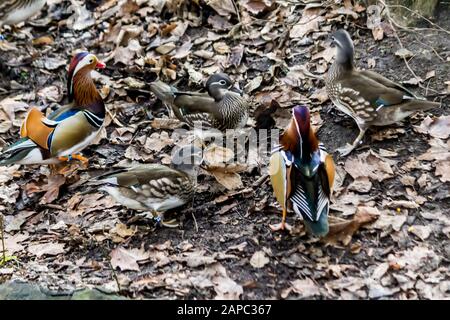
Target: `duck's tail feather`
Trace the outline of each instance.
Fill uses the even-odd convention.
[[[50,152],[41,148],[35,143],[31,140],[25,137],[19,140],[13,144],[4,148],[0,154],[0,165],[4,166],[7,165],[16,163],[21,164],[30,164],[39,163],[49,158],[50,157],[46,153]]]

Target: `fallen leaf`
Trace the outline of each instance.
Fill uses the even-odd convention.
[[[5,240],[5,246],[8,254],[12,255],[23,250],[25,246],[20,243],[28,239],[29,239],[29,235],[26,233],[17,233],[14,235],[6,235]]]
[[[115,233],[118,235],[123,238],[129,237],[135,234],[136,233],[136,229],[130,228],[126,225],[122,223],[118,223],[114,228],[109,231]]]
[[[408,231],[412,233],[418,237],[423,241],[427,239],[430,236],[431,232],[432,231],[430,226],[414,225],[413,225],[408,228]]]
[[[340,241],[345,245],[349,244],[354,233],[358,230],[364,225],[372,222],[379,217],[379,212],[376,208],[366,207],[358,207],[355,215],[351,221],[347,221],[334,224],[330,224],[329,228],[329,232],[323,241],[327,243],[336,243]]]
[[[209,172],[214,176],[218,183],[219,183],[229,190],[235,190],[243,187],[243,184],[240,175],[237,173],[226,173],[218,170],[215,170],[211,171],[207,171]]]
[[[65,252],[64,247],[64,245],[60,243],[50,242],[51,243],[47,243],[33,244],[29,245],[27,249],[28,252],[38,257],[45,256],[45,255],[54,256]]]
[[[66,181],[66,177],[60,174],[55,174],[57,175],[51,175],[49,176],[47,184],[42,187],[41,191],[46,191],[46,192],[42,198],[41,197],[40,203],[50,203],[57,199],[59,195],[60,187],[64,185]]]
[[[237,283],[227,275],[227,271],[223,265],[216,263],[211,266],[206,272],[211,272],[213,273],[211,281],[214,285],[214,289],[216,293],[215,300],[238,300],[243,293],[243,287]]]
[[[399,231],[405,222],[406,222],[407,218],[405,215],[390,215],[383,212],[382,211],[379,217],[376,222],[372,225],[371,224],[371,228],[373,228],[381,230],[389,230],[389,228],[391,228],[395,231]]]
[[[248,84],[244,87],[244,91],[248,94],[260,87],[261,83],[262,83],[263,77],[261,76],[257,76],[247,83]]]
[[[138,261],[146,260],[150,258],[150,253],[141,248],[126,249],[122,247],[117,247],[111,251],[110,255],[111,259],[111,264],[114,269],[118,268],[123,271],[129,270],[134,271],[140,271],[139,264],[138,266]]]
[[[215,261],[217,260],[210,256],[205,256],[206,251],[202,250],[198,250],[198,251],[182,253],[180,257],[176,260],[180,261],[185,262],[188,266],[193,268],[198,267],[203,265],[207,265],[217,262]]]
[[[250,260],[250,264],[255,268],[262,268],[267,264],[269,263],[269,259],[265,254],[263,251],[256,251],[252,256]]]
[[[394,173],[388,161],[377,155],[373,151],[369,151],[353,157],[346,160],[344,168],[354,179],[368,177],[374,180],[382,181],[391,177],[395,174]]]
[[[439,179],[443,182],[450,182],[450,159],[446,160],[442,160],[437,162],[436,165],[436,169],[435,174],[440,177]]]
[[[307,299],[315,296],[319,296],[320,295],[320,291],[318,286],[314,281],[309,278],[305,278],[307,279],[299,279],[291,282],[291,287],[292,291],[298,294],[298,298],[301,299]]]
[[[83,30],[95,25],[96,21],[89,10],[86,9],[86,6],[82,5],[80,5],[76,2],[75,1],[71,1],[71,7],[74,12],[74,14],[67,19],[67,26],[72,29],[75,30]]]
[[[422,133],[426,133],[435,138],[445,139],[449,138],[450,134],[450,116],[441,116],[432,120],[428,115],[422,122],[419,126],[415,126],[416,130]]]
[[[236,14],[236,10],[232,0],[206,0],[206,4],[210,6],[220,15],[224,16],[228,16],[231,14],[235,15]]]
[[[54,39],[50,36],[41,36],[43,37],[36,38],[32,40],[32,44],[35,46],[41,46],[50,45],[54,43]]]
[[[405,59],[413,57],[414,54],[410,51],[408,49],[402,48],[395,52],[395,55],[401,58],[405,58]]]
[[[160,134],[156,132],[153,133],[146,139],[144,147],[145,150],[150,153],[153,152],[158,152],[162,150],[164,148],[173,144],[174,142],[169,136],[168,132],[164,131],[163,130]]]
[[[21,230],[21,226],[27,221],[29,217],[36,214],[36,212],[32,211],[20,211],[13,216],[11,217],[7,216],[7,222],[5,225],[5,230],[6,232],[17,231]]]
[[[307,35],[314,31],[318,31],[319,29],[319,23],[325,20],[324,16],[319,15],[312,13],[314,14],[303,14],[302,17],[299,22],[292,27],[289,33],[290,38],[293,39],[302,38]]]

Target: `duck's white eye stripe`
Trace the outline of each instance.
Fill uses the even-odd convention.
[[[79,62],[76,67],[74,71],[73,76],[82,68],[87,65],[91,64],[93,62],[94,58],[92,54],[89,54],[79,61]]]

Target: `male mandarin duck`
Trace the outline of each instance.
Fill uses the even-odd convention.
[[[105,105],[91,77],[91,72],[96,68],[103,69],[106,65],[99,61],[96,56],[87,52],[81,52],[74,56],[70,65],[68,75],[68,92],[70,104],[55,111],[49,117],[45,117],[43,113],[36,108],[30,110],[21,127],[20,134],[22,138],[12,145],[5,148],[0,155],[0,165],[16,164],[54,164],[74,158],[85,163],[89,161],[78,153],[91,143],[97,135],[103,125],[105,116]]]
[[[248,103],[241,95],[240,90],[235,87],[229,76],[223,73],[217,73],[209,77],[205,86],[208,93],[190,92],[183,92],[176,89],[175,87],[168,85],[161,81],[155,81],[150,84],[150,89],[158,98],[171,107],[176,117],[181,121],[186,123],[191,127],[199,127],[207,129],[216,129],[223,132],[229,129],[234,129],[243,128],[247,122],[249,111]]]
[[[172,160],[172,168],[158,164],[143,164],[127,168],[120,169],[95,178],[89,183],[100,186],[99,190],[105,191],[111,195],[118,203],[130,209],[148,212],[159,222],[168,227],[177,227],[175,220],[167,221],[163,221],[163,213],[171,209],[184,205],[193,197],[198,165],[203,161],[201,155],[202,149],[189,145],[176,150]]]
[[[302,218],[308,231],[317,236],[325,236],[328,232],[328,221],[329,203],[333,187],[335,171],[333,159],[326,151],[324,147],[318,140],[310,124],[310,114],[308,108],[304,106],[295,106],[292,111],[292,118],[289,125],[280,138],[280,145],[275,147],[270,158],[269,173],[275,196],[282,208],[282,220],[280,224],[271,227],[273,231],[281,230],[290,228],[285,221],[287,210],[291,209]]]
[[[348,155],[361,141],[367,129],[371,126],[380,126],[389,125],[400,121],[416,112],[439,107],[440,103],[428,101],[416,95],[402,86],[372,71],[366,70],[356,70],[354,62],[354,46],[349,34],[344,30],[339,30],[333,34],[332,40],[337,48],[337,54],[335,60],[330,69],[325,80],[327,93],[334,104],[339,110],[352,117],[358,125],[360,131],[358,136],[351,145],[348,144],[344,147],[337,150],[343,155]]]
[[[24,21],[38,13],[42,9],[46,2],[46,0],[0,0],[0,28],[4,25],[12,25],[17,24]]]

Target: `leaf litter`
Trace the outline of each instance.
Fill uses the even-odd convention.
[[[341,299],[372,299],[440,298],[449,296],[448,277],[449,249],[444,240],[450,237],[449,201],[450,164],[449,115],[448,106],[400,124],[368,131],[365,145],[343,160],[336,155],[337,175],[330,215],[330,235],[322,241],[311,240],[301,227],[298,233],[270,234],[266,226],[280,216],[267,179],[258,179],[267,169],[267,160],[256,157],[252,163],[236,164],[228,161],[236,156],[235,151],[216,146],[207,151],[205,167],[198,178],[197,192],[192,203],[171,213],[182,223],[180,229],[159,228],[149,221],[133,220],[137,213],[117,205],[112,198],[94,190],[85,194],[84,181],[107,167],[135,164],[139,162],[168,163],[173,148],[185,139],[172,133],[183,124],[168,116],[167,109],[148,92],[147,86],[156,76],[183,89],[200,90],[208,76],[214,72],[227,71],[251,101],[251,110],[269,110],[273,98],[280,104],[255,123],[282,130],[287,124],[293,104],[307,104],[312,110],[312,121],[322,141],[331,152],[345,143],[356,128],[348,126],[344,117],[336,115],[321,81],[335,55],[328,38],[330,31],[345,26],[356,40],[358,64],[380,72],[425,94],[422,85],[427,83],[430,90],[449,94],[449,82],[439,60],[428,47],[419,47],[410,34],[404,32],[405,48],[400,48],[385,18],[376,15],[378,5],[369,10],[361,4],[345,1],[325,5],[319,1],[300,2],[263,0],[229,1],[108,1],[93,7],[82,3],[55,0],[42,10],[40,26],[29,29],[33,39],[7,32],[8,41],[0,58],[0,146],[14,142],[27,110],[34,105],[47,111],[65,103],[66,66],[70,55],[77,49],[91,50],[108,63],[107,69],[94,77],[107,104],[109,121],[96,145],[85,150],[91,161],[88,170],[75,165],[65,175],[52,175],[45,166],[22,166],[0,167],[0,211],[5,217],[6,249],[22,261],[3,272],[1,278],[20,272],[24,278],[60,290],[94,286],[110,289],[130,297],[159,298],[258,299],[262,298]],[[398,63],[405,58],[418,76],[412,76],[406,65]],[[448,39],[427,31],[427,36],[448,43]],[[442,105],[448,104],[448,96],[443,96]],[[299,227],[303,223],[288,215]],[[380,57],[378,48],[389,55]],[[27,49],[28,43],[34,44],[31,52]],[[435,49],[445,58],[448,53]],[[67,281],[56,280],[63,274]],[[365,24],[369,30],[358,29]]]

